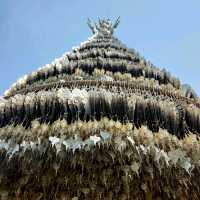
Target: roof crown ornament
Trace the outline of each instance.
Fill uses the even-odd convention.
[[[93,34],[110,35],[112,35],[114,33],[114,29],[116,29],[120,22],[120,17],[118,17],[116,21],[114,22],[116,23],[111,23],[113,22],[109,19],[99,19],[99,20],[98,24],[93,22],[92,21],[92,20],[88,18],[88,19],[87,23],[90,29],[92,30]]]

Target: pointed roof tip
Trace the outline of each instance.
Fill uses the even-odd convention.
[[[113,24],[110,19],[100,19],[99,18],[98,23],[93,22],[89,17],[87,20],[87,24],[92,31],[93,34],[107,34],[112,35],[114,32],[114,28],[115,30],[118,26],[120,22],[120,15]]]

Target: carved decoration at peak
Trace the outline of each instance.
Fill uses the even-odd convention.
[[[93,34],[95,34],[112,35],[114,31],[114,29],[116,29],[120,22],[120,17],[118,17],[116,21],[114,22],[116,23],[111,23],[113,22],[109,19],[99,19],[99,20],[98,24],[91,21],[92,20],[88,18],[88,19],[87,23],[90,29],[92,30]]]

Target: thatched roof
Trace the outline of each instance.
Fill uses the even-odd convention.
[[[93,24],[89,19],[88,24],[94,34],[90,39],[60,58],[17,81],[5,94],[0,100],[0,196],[5,199],[141,199],[193,199],[200,199],[198,176],[200,164],[200,145],[199,141],[200,125],[200,100],[192,89],[181,85],[180,81],[165,70],[161,70],[142,57],[134,50],[127,47],[114,36],[114,29],[119,25],[119,18],[114,24],[109,20],[100,20],[98,24]]]

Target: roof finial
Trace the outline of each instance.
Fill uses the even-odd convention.
[[[113,29],[116,29],[120,22],[120,15],[115,22],[114,26],[113,24]]]
[[[92,30],[93,34],[97,33],[96,32],[96,25],[94,25],[90,18],[88,18],[87,23],[90,29]]]
[[[110,19],[99,19],[98,23],[99,24],[92,22],[92,20],[88,18],[87,23],[90,29],[92,30],[93,34],[103,34],[112,35],[114,31],[114,29],[116,29],[120,22],[120,17],[118,17],[114,24],[112,23]]]

